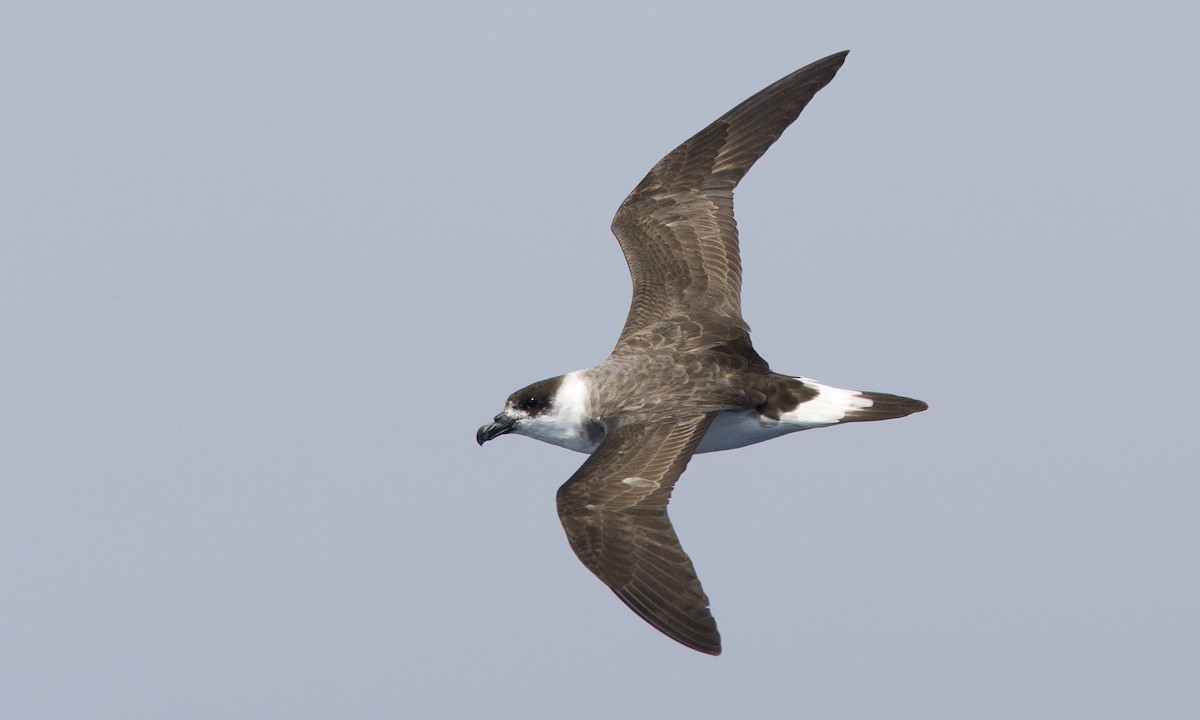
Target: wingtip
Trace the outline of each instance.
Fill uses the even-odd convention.
[[[722,646],[720,637],[714,629],[712,636],[704,637],[699,639],[693,638],[685,638],[663,631],[662,628],[657,628],[669,637],[687,648],[712,656],[720,656],[722,652]]]
[[[712,624],[700,634],[689,633],[685,635],[677,633],[668,632],[663,628],[657,628],[669,637],[690,649],[712,656],[719,656],[722,652],[722,642],[720,634],[715,625],[715,620],[712,620]]]
[[[721,637],[713,617],[708,607],[707,598],[703,596],[703,606],[696,605],[690,608],[690,612],[680,615],[670,605],[664,606],[656,602],[649,602],[644,593],[628,589],[614,589],[614,593],[632,610],[652,627],[671,639],[692,650],[715,656],[721,654]]]

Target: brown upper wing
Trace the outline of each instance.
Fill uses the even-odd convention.
[[[620,206],[611,225],[624,253],[633,279],[633,299],[621,339],[655,322],[699,310],[743,327],[740,302],[741,270],[737,231],[733,213],[733,190],[746,172],[796,118],[814,94],[832,80],[848,53],[843,51],[806,66],[750,97],[660,160]]]
[[[628,422],[611,427],[603,443],[557,493],[558,512],[570,544],[581,561],[639,616],[671,638],[691,648],[714,655],[720,653],[720,637],[706,597],[687,554],[682,549],[667,515],[667,504],[674,486],[715,415],[707,414],[648,423]]]

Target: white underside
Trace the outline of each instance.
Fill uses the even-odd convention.
[[[754,411],[726,411],[717,416],[695,452],[699,453],[713,452],[737,448],[757,443],[808,428],[764,417]]]
[[[858,392],[825,385],[807,378],[797,377],[807,386],[818,391],[818,395],[776,420],[761,415],[755,411],[726,411],[718,415],[697,449],[697,453],[713,452],[737,448],[762,442],[794,432],[837,424],[853,411],[871,407],[873,403]],[[564,403],[565,407],[558,412],[526,422],[517,432],[554,445],[589,454],[596,449],[581,428],[583,420],[575,403]],[[573,386],[571,395],[578,394],[579,390]],[[568,376],[574,385],[579,379]]]
[[[836,424],[842,421],[849,412],[870,407],[873,403],[858,392],[825,385],[807,378],[798,377],[806,386],[818,391],[818,395],[776,420],[761,415],[754,411],[727,411],[718,415],[697,449],[696,453],[711,452],[732,449],[758,443],[794,432]]]

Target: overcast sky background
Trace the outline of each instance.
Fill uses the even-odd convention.
[[[837,3],[432,3],[6,2],[0,18],[0,710],[4,718],[477,718],[481,717],[1192,718],[1200,716],[1200,88],[1198,3]],[[618,203],[659,157],[740,101],[792,70],[843,48],[852,51],[841,72],[750,174],[737,193],[745,270],[744,304],[758,350],[780,371],[924,399],[932,409],[904,420],[815,431],[695,460],[677,488],[671,514],[712,601],[726,647],[719,659],[685,650],[639,620],[573,558],[555,514],[554,493],[584,456],[518,437],[476,447],[473,433],[523,384],[602,361],[628,309],[629,277],[608,225]]]

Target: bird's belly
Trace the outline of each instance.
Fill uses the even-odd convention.
[[[738,448],[770,440],[780,436],[803,430],[837,424],[845,414],[840,395],[834,394],[837,403],[807,401],[776,419],[762,415],[756,410],[728,410],[719,413],[697,448],[696,453],[714,452]],[[548,443],[586,454],[596,451],[603,434],[573,425],[546,425],[519,429],[517,432]],[[856,392],[837,390],[842,394],[860,395]],[[825,391],[837,389],[820,386]]]
[[[776,420],[765,417],[753,410],[743,411],[725,411],[718,414],[697,449],[697,453],[720,451],[737,448],[761,442],[804,429],[812,426]],[[595,451],[599,444],[594,434],[585,433],[579,428],[552,427],[539,426],[522,428],[516,432],[541,441],[588,455]]]
[[[723,411],[716,417],[696,451],[697,453],[712,452],[738,448],[772,439],[793,432],[805,429],[805,426],[780,421],[765,417],[753,410],[745,411]]]

